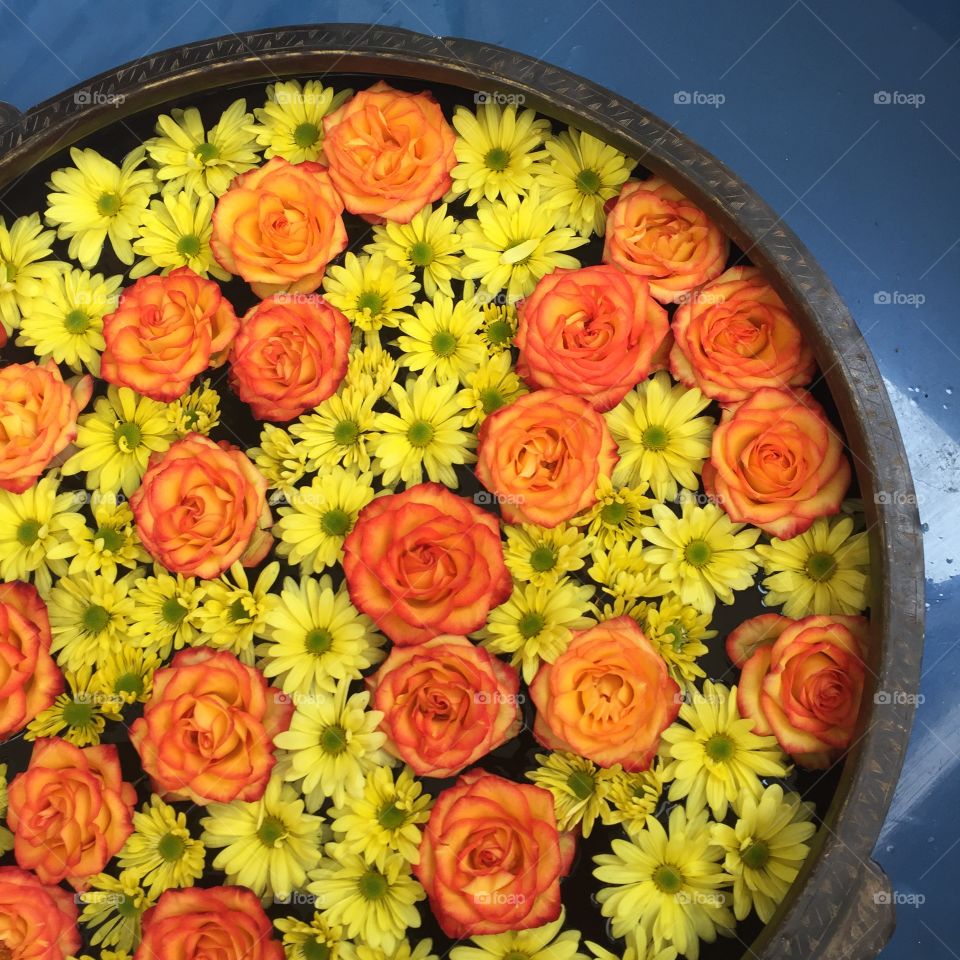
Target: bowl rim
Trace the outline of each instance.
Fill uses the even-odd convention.
[[[922,537],[914,489],[898,425],[879,370],[852,316],[820,266],[779,215],[726,166],[665,121],[627,99],[574,73],[500,46],[470,39],[437,37],[380,25],[337,23],[254,30],[196,42],[149,55],[104,72],[37,105],[0,129],[0,196],[31,168],[38,154],[46,158],[110,123],[181,97],[243,83],[295,77],[353,74],[447,84],[477,93],[523,95],[525,105],[601,138],[634,158],[684,192],[727,232],[773,282],[812,344],[841,419],[864,499],[873,565],[871,616],[874,638],[867,661],[871,674],[857,731],[832,802],[803,869],[773,919],[746,949],[746,956],[764,960],[821,956],[844,939],[862,939],[863,955],[872,957],[892,931],[891,898],[862,896],[877,870],[870,858],[892,796],[908,743],[920,673],[924,614]]]

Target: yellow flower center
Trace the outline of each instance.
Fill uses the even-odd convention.
[[[493,147],[487,153],[484,158],[484,163],[491,171],[498,172],[502,172],[506,169],[510,162],[510,155],[503,147]]]
[[[506,401],[502,394],[496,388],[489,388],[479,392],[479,397],[484,413],[488,415],[505,405]]]
[[[90,323],[90,319],[83,309],[76,308],[67,313],[64,319],[64,329],[68,334],[75,335],[83,334],[89,327]]]
[[[196,158],[205,164],[219,158],[220,154],[220,150],[215,144],[207,142],[203,142],[196,145],[193,152]]]
[[[257,837],[264,845],[271,848],[276,846],[277,842],[284,838],[287,833],[284,823],[280,820],[272,815],[268,815],[264,819],[257,831]]]
[[[601,179],[598,173],[590,169],[583,169],[577,175],[575,179],[576,186],[580,193],[587,195],[595,194],[601,186]]]
[[[407,819],[407,814],[397,806],[395,802],[390,802],[382,807],[378,813],[377,818],[378,822],[384,829],[391,830],[395,830],[403,826]]]
[[[704,750],[707,757],[713,761],[719,763],[725,763],[732,760],[735,750],[733,742],[725,735],[717,733],[710,737],[704,745]]]
[[[327,629],[318,627],[311,630],[307,633],[304,642],[304,646],[307,653],[317,657],[321,656],[329,651],[331,647],[333,638],[331,633]]]
[[[314,939],[303,942],[302,949],[304,960],[329,960],[331,952],[330,948],[327,944]]]
[[[616,501],[606,504],[601,510],[600,517],[603,522],[612,526],[616,526],[622,523],[626,519],[628,511],[627,505],[622,502]]]
[[[373,870],[368,870],[359,878],[358,885],[359,892],[364,899],[374,901],[382,899],[388,893],[388,885],[386,879],[379,873]]]
[[[434,259],[434,254],[431,246],[425,241],[420,241],[414,242],[409,251],[409,258],[413,266],[422,268],[428,266]]]
[[[442,358],[450,357],[456,351],[457,342],[455,337],[450,331],[439,331],[431,338],[431,348],[436,355]]]
[[[185,234],[178,241],[176,247],[177,252],[183,257],[188,258],[193,258],[199,255],[201,248],[201,242],[198,236],[194,234]]]
[[[529,559],[530,565],[533,570],[537,572],[547,572],[551,570],[555,567],[557,559],[556,555],[553,549],[546,545],[542,545],[535,548],[532,552]]]
[[[156,850],[159,855],[165,862],[172,863],[179,861],[183,856],[186,850],[186,844],[182,838],[173,833],[167,833],[160,840],[157,845]]]
[[[88,702],[80,702],[72,700],[63,707],[62,714],[63,720],[69,727],[76,728],[81,728],[87,726],[93,718],[94,709],[92,704]]]
[[[805,565],[805,569],[808,577],[813,580],[819,582],[823,582],[831,579],[836,569],[837,565],[833,555],[823,552],[814,552],[809,555]]]
[[[349,419],[340,421],[333,428],[332,435],[336,444],[343,446],[352,446],[357,442],[359,435],[359,425],[354,421]]]
[[[139,912],[135,899],[127,894],[121,894],[121,898],[116,908],[121,917],[129,920],[135,918]]]
[[[311,147],[316,143],[319,137],[319,129],[315,124],[308,122],[303,122],[296,127],[293,133],[293,138],[294,142],[299,148],[304,149]]]
[[[16,535],[18,542],[25,547],[31,547],[38,539],[41,526],[40,522],[35,519],[26,519],[19,524]]]
[[[142,433],[138,425],[132,422],[119,422],[114,429],[114,440],[121,452],[128,453],[133,452],[140,444],[142,440]]]
[[[412,446],[421,448],[427,446],[432,442],[434,435],[434,429],[432,425],[426,421],[422,420],[417,420],[410,425],[407,431],[407,440]]]
[[[674,866],[667,864],[662,864],[653,872],[652,877],[653,882],[662,893],[669,894],[674,894],[678,892],[683,884],[683,877],[680,871]]]
[[[106,217],[111,217],[117,214],[121,205],[121,200],[118,194],[114,192],[103,192],[97,201],[97,210],[100,215]]]
[[[334,508],[325,512],[322,516],[320,522],[321,528],[328,536],[337,537],[343,537],[349,532],[351,525],[351,519],[348,513],[340,508]]]
[[[110,552],[117,552],[123,546],[123,539],[120,533],[116,529],[106,526],[100,526],[97,530],[94,536],[94,540],[102,540],[104,549]]]
[[[85,610],[82,616],[82,624],[85,630],[90,634],[97,634],[103,631],[107,626],[110,620],[110,616],[107,610],[102,606],[98,604],[91,604]]]
[[[752,842],[741,854],[741,859],[744,865],[750,869],[759,870],[765,866],[770,858],[770,852],[768,847],[764,842],[756,840]]]
[[[143,680],[137,673],[129,672],[118,677],[114,684],[113,692],[118,695],[131,695],[136,698],[143,694],[144,686]]]
[[[384,299],[381,294],[376,291],[366,290],[361,292],[357,299],[357,306],[356,308],[358,312],[369,312],[373,317],[378,315],[384,310]]]
[[[580,800],[586,800],[594,793],[596,784],[595,777],[586,771],[580,770],[575,770],[567,777],[567,785],[574,794]]]
[[[545,619],[542,614],[534,611],[528,611],[522,615],[517,626],[524,639],[529,639],[539,634],[545,625]]]
[[[647,450],[661,451],[666,448],[669,438],[665,428],[657,425],[649,425],[643,432],[641,436],[641,443]]]
[[[332,756],[336,756],[344,752],[347,746],[347,736],[345,728],[338,724],[332,724],[323,728],[320,733],[320,747],[326,753]]]
[[[238,598],[232,602],[228,609],[227,613],[228,617],[231,622],[237,622],[241,620],[250,619],[249,613],[243,601],[243,598]]]
[[[187,608],[180,603],[176,597],[170,597],[165,600],[161,607],[161,615],[164,621],[171,625],[177,624],[182,621],[187,612]]]
[[[703,540],[697,539],[689,542],[684,550],[684,559],[691,565],[697,568],[701,568],[707,565],[711,558],[713,552],[710,546]]]

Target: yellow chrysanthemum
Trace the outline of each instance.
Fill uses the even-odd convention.
[[[148,651],[153,651],[163,660],[168,659],[172,652],[197,642],[199,631],[199,608],[206,594],[206,585],[197,583],[195,579],[166,573],[161,567],[156,567],[154,575],[139,578],[129,595],[134,605],[128,634],[131,644]]]
[[[0,764],[0,821],[6,817],[8,803],[7,782],[7,764]],[[14,845],[14,841],[13,834],[4,826],[0,824],[0,856],[13,849]]]
[[[341,948],[347,944],[342,939],[342,926],[328,923],[320,912],[315,912],[310,923],[294,917],[287,917],[274,920],[274,925],[283,935],[282,942],[287,960],[342,960]]]
[[[253,108],[257,122],[246,129],[264,149],[265,159],[279,156],[294,164],[306,161],[323,161],[324,117],[338,109],[354,93],[350,88],[335,93],[332,88],[326,87],[318,80],[310,80],[303,84],[295,79],[269,84],[266,89],[267,99],[263,107]]]
[[[658,603],[643,603],[638,615],[638,621],[647,637],[658,647],[674,679],[683,686],[697,678],[705,676],[705,671],[697,664],[697,660],[709,651],[704,641],[717,636],[717,631],[708,629],[711,619],[709,615],[700,613],[694,607],[687,605],[676,595],[666,597]]]
[[[203,832],[201,838],[208,848],[222,848],[213,861],[212,868],[224,871],[228,883],[248,887],[263,899],[286,898],[294,890],[305,886],[308,871],[319,863],[321,856],[320,846],[325,828],[322,818],[304,812],[303,800],[292,787],[275,774],[270,777],[262,798],[253,802],[209,803],[206,809],[207,814],[201,821]]]
[[[462,379],[464,387],[456,396],[464,412],[464,426],[469,427],[479,426],[488,415],[529,391],[514,370],[509,352],[503,352],[490,356],[484,348],[483,358],[476,369],[466,372]]]
[[[763,788],[760,777],[781,777],[786,775],[788,768],[785,756],[773,736],[758,736],[752,732],[753,720],[740,716],[737,704],[737,688],[705,680],[702,692],[694,689],[686,694],[677,721],[662,733],[662,755],[669,760],[664,770],[664,780],[671,783],[668,799],[674,801],[686,798],[687,811],[696,812],[707,805],[718,822],[726,816],[728,805],[744,794],[759,797]]]
[[[510,350],[518,329],[517,306],[513,303],[499,303],[500,294],[496,300],[485,299],[489,295],[481,294],[473,294],[465,283],[464,299],[475,298],[482,309],[484,320],[480,332],[480,336],[491,358],[505,355],[510,358],[511,364],[513,359]]]
[[[577,269],[581,265],[577,259],[565,252],[578,247],[586,242],[569,228],[556,226],[557,212],[542,204],[538,189],[535,185],[524,199],[513,197],[503,202],[481,201],[477,208],[476,219],[463,222],[461,228],[464,244],[464,259],[461,269],[463,278],[478,280],[486,293],[494,295],[505,289],[511,301],[530,295],[539,279],[558,268]]]
[[[643,542],[639,540],[633,540],[628,544],[624,541],[617,541],[609,551],[593,549],[593,564],[588,571],[591,578],[601,585],[603,590],[615,598],[631,599],[661,596],[669,592],[673,587],[661,579],[657,568],[645,559]]]
[[[157,168],[156,175],[163,185],[163,194],[176,194],[183,191],[197,195],[212,193],[216,198],[224,193],[235,176],[258,164],[257,145],[249,130],[254,117],[246,111],[246,100],[238,99],[227,108],[213,127],[205,131],[200,113],[196,108],[174,109],[170,115],[160,115],[155,126],[158,136],[145,141],[146,151]]]
[[[833,519],[824,517],[816,520],[806,532],[787,540],[772,538],[769,545],[757,544],[756,551],[762,559],[765,578],[761,585],[768,591],[764,603],[769,606],[783,605],[783,615],[797,619],[813,614],[844,615],[860,614],[869,604],[869,549],[866,532],[853,534],[854,522],[850,516]]]
[[[146,703],[152,693],[154,672],[161,666],[161,661],[155,652],[125,645],[122,650],[108,657],[98,669],[94,678],[94,684],[102,710],[113,719],[117,718],[124,706],[137,702]]]
[[[504,560],[514,580],[531,583],[537,586],[549,586],[568,574],[583,568],[593,546],[593,540],[566,522],[550,528],[529,524],[515,526],[505,525],[503,529],[506,539],[504,550]]]
[[[174,432],[168,419],[165,404],[139,395],[129,388],[110,385],[106,397],[97,398],[93,412],[80,416],[76,446],[80,448],[63,465],[64,476],[85,472],[87,489],[98,489],[104,493],[115,493],[120,489],[127,497],[136,490],[146,470],[151,453],[166,451],[174,439]]]
[[[640,538],[644,528],[655,522],[647,512],[655,501],[645,495],[647,488],[646,483],[636,487],[616,487],[606,475],[599,475],[596,490],[596,503],[571,521],[574,525],[585,528],[585,533],[595,541],[595,549],[609,551],[618,542],[629,543]]]
[[[428,822],[432,800],[431,795],[422,793],[422,787],[409,768],[403,768],[395,777],[391,768],[381,766],[370,771],[366,776],[362,795],[348,796],[344,805],[331,809],[330,816],[335,837],[346,851],[360,855],[369,863],[374,863],[383,870],[389,855],[397,852],[409,863],[419,863],[420,825]]]
[[[434,377],[440,383],[450,380],[465,382],[466,376],[480,365],[487,354],[478,332],[483,319],[482,314],[474,302],[457,301],[443,293],[437,293],[431,302],[420,302],[415,305],[415,317],[405,317],[400,324],[401,335],[396,340],[397,347],[402,351],[401,364],[422,375]]]
[[[544,202],[559,211],[559,224],[571,227],[584,236],[604,233],[606,219],[605,204],[616,196],[628,178],[635,163],[611,146],[587,133],[569,128],[546,140],[545,147],[550,159],[540,166],[537,181],[541,188]]]
[[[342,955],[345,960],[439,960],[438,956],[432,953],[432,941],[428,939],[420,940],[412,948],[408,939],[404,938],[398,941],[389,949],[382,945],[376,948],[361,942],[355,943],[350,941],[344,942]]]
[[[16,219],[8,229],[4,216],[0,218],[0,322],[8,336],[19,326],[22,311],[28,302],[55,281],[58,275],[64,271],[65,265],[57,260],[49,260],[55,235],[54,230],[44,230],[39,215],[35,213]]]
[[[373,426],[379,433],[371,439],[371,451],[382,468],[384,485],[391,486],[400,481],[409,486],[423,481],[423,473],[431,480],[455,489],[459,483],[453,465],[472,463],[475,459],[476,437],[463,429],[463,414],[456,397],[458,383],[454,380],[439,384],[430,376],[409,377],[404,387],[394,382],[387,397],[397,413],[377,413]]]
[[[657,524],[644,528],[644,538],[652,545],[643,551],[643,558],[658,570],[659,578],[670,585],[682,600],[702,613],[712,613],[717,599],[726,604],[733,603],[735,591],[749,588],[753,583],[758,561],[754,547],[760,531],[734,522],[716,505],[709,503],[702,507],[687,499],[679,517],[663,504],[655,504],[651,510]]]
[[[653,496],[659,500],[674,500],[677,496],[678,486],[693,490],[698,488],[698,477],[705,459],[709,457],[711,438],[715,423],[710,416],[698,416],[711,402],[697,389],[673,383],[667,373],[659,371],[628,394],[616,407],[603,415],[617,445],[620,458],[611,475],[615,484],[630,486],[649,484]]]
[[[734,914],[739,921],[745,919],[753,907],[763,924],[769,922],[778,904],[783,900],[809,851],[808,841],[817,829],[811,821],[813,805],[802,801],[797,794],[784,794],[782,787],[775,784],[765,788],[759,798],[749,794],[742,797],[739,818],[734,827],[724,824],[713,824],[712,839],[726,852],[724,867],[734,878],[733,892]]]
[[[584,837],[589,837],[598,818],[605,823],[609,821],[610,809],[606,794],[607,778],[601,775],[599,768],[588,759],[569,752],[555,751],[548,754],[536,754],[537,768],[524,774],[535,784],[549,791],[553,798],[558,830],[566,832],[578,827]]]
[[[376,393],[348,385],[324,401],[290,427],[290,433],[299,440],[298,448],[305,456],[308,469],[315,471],[341,466],[363,472],[371,470],[371,459],[368,447],[370,437],[374,430],[374,404],[377,398]]]
[[[301,572],[305,574],[319,573],[343,559],[343,541],[353,528],[360,512],[374,497],[372,473],[357,474],[340,467],[331,467],[315,477],[309,487],[303,487],[290,491],[287,497],[289,505],[278,508],[279,517],[272,531],[278,539],[277,552],[291,564],[301,564]]]
[[[99,259],[105,241],[109,239],[114,253],[121,263],[133,264],[134,255],[131,242],[137,235],[142,218],[151,197],[156,191],[156,182],[152,170],[141,166],[145,156],[143,147],[138,147],[126,155],[120,167],[91,148],[81,149],[74,147],[69,152],[75,167],[53,171],[49,185],[52,191],[47,197],[46,223],[56,227],[59,240],[69,239],[68,254],[86,269],[92,269]]]
[[[134,279],[156,272],[167,273],[174,269],[185,266],[202,277],[212,276],[221,281],[229,280],[231,275],[218,264],[213,255],[210,243],[212,232],[212,218],[215,202],[214,196],[208,193],[198,196],[186,191],[166,192],[161,198],[153,200],[145,212],[133,246],[134,253],[143,258],[130,269],[130,277]]]
[[[142,563],[149,563],[149,557],[142,545],[136,530],[133,514],[129,504],[124,501],[118,502],[115,494],[100,494],[95,492],[91,499],[91,511],[93,515],[94,529],[84,526],[71,531],[76,543],[77,550],[67,570],[70,575],[81,573],[100,573],[109,578],[116,579],[118,566],[131,569]]]
[[[165,803],[157,794],[153,794],[141,810],[133,813],[133,831],[118,854],[117,861],[121,869],[130,870],[140,881],[150,898],[156,898],[166,889],[191,886],[204,875],[205,848],[202,841],[192,838],[187,827],[186,815]]]
[[[100,369],[100,354],[105,345],[102,333],[103,317],[115,310],[123,277],[118,275],[107,278],[81,270],[69,270],[50,277],[38,283],[36,294],[24,303],[17,345],[31,347],[42,362],[51,357],[56,363],[66,363],[76,374],[86,370],[98,377]]]
[[[491,611],[486,624],[476,635],[484,647],[494,654],[509,654],[511,665],[521,669],[525,682],[531,683],[542,661],[552,664],[568,646],[572,630],[590,627],[594,622],[583,614],[593,595],[593,586],[577,584],[567,578],[563,578],[542,587],[531,584],[516,584],[509,599]]]
[[[348,369],[342,385],[343,390],[354,389],[364,395],[370,395],[374,400],[385,395],[396,378],[399,367],[398,363],[383,347],[376,331],[365,331],[363,335],[363,344],[353,344],[348,361]]]
[[[374,241],[364,247],[365,252],[372,254],[380,253],[405,271],[412,274],[421,269],[424,293],[431,299],[440,291],[450,297],[454,295],[450,280],[460,278],[459,264],[462,244],[456,218],[447,215],[447,204],[442,204],[435,209],[426,206],[404,225],[389,221],[373,227]]]
[[[394,327],[409,316],[408,309],[414,302],[416,293],[420,288],[413,275],[404,271],[379,253],[359,257],[347,251],[343,265],[331,265],[323,281],[325,299],[344,313],[359,330],[376,331],[383,327]]]
[[[95,672],[88,664],[75,673],[68,670],[64,672],[68,691],[59,695],[51,706],[42,711],[29,723],[24,739],[28,741],[51,737],[59,737],[79,747],[83,747],[98,744],[105,726],[104,699],[100,691],[99,671]]]
[[[575,930],[563,930],[566,919],[565,909],[561,907],[560,914],[555,920],[540,926],[517,931],[488,935],[478,935],[471,938],[468,945],[455,945],[450,952],[451,960],[537,960],[587,960],[580,951],[580,932]]]
[[[548,120],[537,117],[533,109],[518,111],[515,105],[501,106],[488,102],[480,105],[475,113],[462,106],[455,110],[452,122],[458,134],[454,149],[458,162],[451,172],[453,183],[450,193],[453,198],[462,196],[466,205],[473,205],[483,198],[491,202],[501,196],[505,200],[516,200],[532,186],[537,162],[547,156],[541,145],[551,129]]]
[[[247,453],[267,481],[270,488],[289,493],[295,485],[307,473],[307,451],[303,444],[298,443],[284,430],[270,424],[264,424],[260,437],[260,446],[248,449]]]
[[[167,405],[167,418],[178,439],[192,432],[208,435],[220,423],[220,397],[216,390],[211,388],[209,379],[205,379],[202,385]]]
[[[628,772],[617,766],[606,771],[605,782],[605,792],[609,807],[606,823],[620,823],[632,839],[645,828],[647,819],[656,811],[663,790],[663,766],[660,758],[656,758],[648,770],[639,772]]]
[[[618,955],[591,941],[584,941],[584,945],[589,949],[595,960],[676,960],[678,954],[676,948],[671,944],[663,944],[656,948],[646,930],[642,928],[635,928],[625,932],[625,945],[622,953]]]
[[[76,899],[82,907],[78,922],[89,928],[96,928],[89,939],[92,946],[115,947],[127,953],[138,945],[141,937],[141,919],[144,912],[152,905],[152,901],[140,886],[136,874],[128,870],[121,873],[117,878],[102,872],[89,879],[89,884],[84,891],[76,895]]]

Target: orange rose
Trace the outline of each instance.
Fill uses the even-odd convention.
[[[443,195],[452,185],[451,171],[457,162],[454,152],[455,134],[431,94],[399,91],[381,81],[358,93],[337,110],[324,118],[324,149],[329,165],[329,174],[349,212],[379,221],[384,219],[406,224],[421,209]]]
[[[573,633],[571,643],[553,664],[542,664],[529,690],[537,710],[534,735],[547,749],[572,751],[606,768],[620,763],[626,771],[646,771],[656,753],[662,731],[676,718],[681,702],[680,689],[668,673],[665,662],[632,618],[622,616]]]
[[[813,353],[776,292],[763,278],[759,270],[752,267],[732,267],[681,304],[673,319],[674,346],[669,357],[672,375],[689,387],[696,386],[707,396],[725,403],[743,401],[761,387],[805,386],[812,378],[815,366]]]
[[[759,647],[765,645],[772,645],[786,628],[796,621],[772,612],[756,616],[742,623],[729,634],[725,642],[725,648],[728,656],[734,665],[741,669]]]
[[[362,510],[356,524],[345,540],[343,568],[351,599],[358,609],[367,614],[396,645],[418,644],[442,634],[464,635],[482,627],[490,610],[505,601],[511,592],[511,578],[504,563],[497,518],[436,483],[420,483],[398,494],[377,497]]]
[[[143,915],[143,936],[132,960],[278,960],[284,960],[284,948],[274,937],[271,923],[264,911],[260,901],[250,889],[237,886],[222,886],[206,888],[171,889],[164,892],[156,904]]]
[[[520,352],[516,371],[533,387],[554,387],[566,393],[584,397],[598,411],[610,410],[640,381],[652,371],[654,357],[669,329],[666,311],[650,297],[647,282],[607,264],[575,270],[558,270],[542,278],[528,298],[521,302],[518,311],[519,324],[516,342]]]
[[[517,734],[521,723],[518,705],[519,678],[515,670],[461,636],[439,636],[414,647],[395,647],[376,673],[366,681],[373,694],[373,708],[384,714],[380,727],[388,736],[387,748],[421,776],[452,777]]]
[[[487,417],[480,427],[476,476],[496,498],[508,523],[526,523],[554,527],[595,503],[598,480],[602,475],[609,478],[618,459],[617,447],[601,415],[583,398],[566,394],[554,389],[543,389],[523,396]]]
[[[461,776],[455,785],[439,793],[421,841],[419,862],[412,869],[428,894],[433,912],[442,930],[450,937],[461,938],[526,929],[551,922],[559,916],[561,908],[559,879],[568,872],[574,851],[573,835],[558,833],[552,797],[547,790],[528,784],[518,784],[478,769]]]
[[[22,493],[33,485],[52,459],[74,440],[77,434],[77,415],[90,399],[93,383],[89,376],[81,377],[72,388],[63,381],[59,368],[51,359],[40,366],[36,363],[10,364],[0,369],[0,488],[13,493]]]
[[[660,177],[626,183],[607,219],[603,260],[649,281],[651,294],[662,303],[677,302],[689,291],[715,278],[724,270],[730,244],[719,228],[697,207]]]
[[[9,960],[65,960],[79,950],[81,941],[76,925],[78,910],[73,897],[59,886],[42,884],[34,874],[16,867],[0,867],[0,946],[6,951],[1,954]]]
[[[230,356],[230,384],[241,400],[249,404],[255,418],[280,422],[288,421],[311,409],[334,393],[346,373],[351,339],[350,323],[343,314],[319,296],[278,294],[256,305],[244,316],[240,332],[234,341]]]
[[[225,442],[217,443],[200,434],[188,434],[163,453],[153,455],[140,487],[131,496],[130,501],[141,542],[155,560],[172,572],[208,579],[216,577],[238,560],[254,566],[270,547],[270,536],[266,531],[272,521],[266,501],[266,481],[241,450]]]
[[[137,795],[132,785],[123,781],[116,746],[102,745],[80,748],[61,738],[36,740],[27,770],[14,778],[9,788],[8,824],[14,835],[14,852],[19,866],[34,871],[44,884],[56,884],[65,879],[78,890],[86,887],[90,877],[102,871],[109,859],[118,852],[132,831],[132,812]]]
[[[258,670],[243,664],[231,653],[202,647],[180,651],[168,667],[155,672],[152,693],[142,716],[130,727],[130,739],[157,791],[172,799],[190,799],[196,803],[258,800],[262,796],[275,761],[272,743],[274,736],[287,729],[294,708],[287,698],[269,684]]]
[[[807,392],[762,388],[734,411],[727,410],[713,435],[710,461],[703,465],[703,480],[708,493],[716,498],[733,521],[752,523],[771,536],[787,540],[806,531],[816,518],[837,513],[850,482],[851,468],[843,452],[843,442],[817,403]]]
[[[37,714],[51,705],[64,688],[63,678],[50,654],[51,636],[46,606],[33,585],[18,582],[0,583],[0,741],[25,727]]]
[[[864,659],[868,637],[868,623],[864,617],[815,615],[789,622],[773,643],[760,643],[744,664],[738,688],[738,705],[742,715],[753,720],[755,733],[775,736],[784,750],[802,767],[825,770],[850,744],[860,708],[866,669]]]
[[[211,247],[218,262],[229,272],[240,276],[249,283],[258,296],[265,297],[277,292],[310,293],[319,287],[328,263],[347,246],[347,234],[342,218],[343,204],[323,165],[310,161],[294,164],[275,156],[261,167],[235,177],[226,193],[219,198],[214,211]]]
[[[144,277],[123,292],[117,310],[103,319],[103,333],[106,346],[101,359],[101,373],[104,380],[163,402],[173,401],[187,392],[194,377],[211,366],[221,365],[239,324],[232,306],[223,296],[218,283],[202,278],[184,265],[166,276],[154,275]]]

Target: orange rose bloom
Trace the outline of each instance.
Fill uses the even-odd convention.
[[[649,281],[651,294],[662,303],[679,302],[685,293],[715,278],[723,271],[729,251],[729,242],[719,228],[697,207],[660,177],[626,183],[607,219],[603,260]]]
[[[34,874],[16,867],[0,867],[0,945],[7,951],[3,955],[11,960],[64,960],[79,951],[81,940],[76,925],[78,910],[73,897],[59,886],[42,884]]]
[[[679,306],[673,320],[674,346],[669,357],[672,375],[689,387],[696,386],[707,396],[724,403],[743,401],[761,387],[805,386],[812,378],[815,367],[814,355],[779,296],[755,267],[732,267]]]
[[[50,654],[51,636],[46,605],[32,585],[16,581],[0,584],[0,742],[25,727],[37,714],[51,705],[64,688],[63,678]]]
[[[242,451],[226,442],[216,443],[200,434],[188,434],[163,453],[153,455],[141,485],[130,498],[138,533],[144,546],[154,559],[172,572],[208,579],[217,577],[238,559],[252,566],[261,560],[270,546],[270,536],[266,531],[272,521],[266,501],[267,482]]]
[[[288,728],[294,706],[280,691],[270,686],[260,671],[241,663],[232,653],[203,647],[180,650],[169,666],[155,673],[152,693],[142,716],[130,727],[130,739],[154,785],[155,790],[171,799],[190,799],[196,803],[258,800],[262,796],[275,761],[272,743],[274,736]]]
[[[77,434],[77,415],[90,399],[93,383],[89,376],[81,377],[72,388],[63,381],[59,368],[52,359],[41,365],[34,362],[13,364],[0,368],[0,488],[13,493],[22,493],[33,485],[52,459],[74,440]]]
[[[34,871],[44,884],[56,884],[65,879],[78,890],[86,887],[90,877],[102,871],[110,858],[118,852],[132,831],[132,812],[137,795],[132,785],[123,781],[116,746],[102,745],[80,748],[61,738],[36,740],[27,770],[14,778],[9,788],[8,824],[14,835],[16,861],[21,867]]]
[[[452,185],[450,172],[457,163],[454,152],[455,134],[432,95],[426,92],[417,94],[396,90],[382,80],[358,93],[337,110],[324,118],[324,151],[328,161],[330,177],[340,194],[348,211],[378,221],[385,219],[400,223],[408,223],[418,211],[443,195]]]
[[[237,176],[218,201],[214,210],[211,248],[218,262],[229,272],[240,276],[249,283],[258,296],[265,297],[277,292],[311,293],[320,285],[327,263],[347,247],[347,234],[342,218],[343,204],[323,165],[310,161],[294,164],[275,156],[262,166]]]
[[[738,705],[742,715],[753,720],[755,733],[775,736],[784,750],[802,767],[825,770],[850,744],[860,708],[866,669],[864,659],[868,637],[868,622],[863,616],[815,615],[790,622],[773,643],[759,644],[744,665],[738,687]]]
[[[461,776],[455,785],[439,793],[421,841],[419,862],[412,869],[427,892],[433,912],[442,930],[450,937],[458,939],[540,926],[558,918],[561,908],[559,878],[568,872],[574,851],[573,834],[558,834],[552,797],[547,790],[528,784],[518,784],[479,769]]]
[[[480,427],[476,476],[496,498],[504,518],[508,523],[528,523],[554,527],[595,503],[599,476],[609,477],[618,459],[617,447],[602,416],[583,398],[566,394],[554,389],[542,389],[523,396],[487,417]]]
[[[762,388],[734,411],[726,411],[712,438],[711,459],[702,468],[706,492],[715,497],[733,521],[752,523],[771,536],[787,540],[806,531],[816,518],[837,513],[851,479],[851,470],[839,435],[826,418],[819,404],[807,392]]]
[[[352,602],[372,619],[396,645],[421,643],[442,634],[465,635],[483,626],[490,609],[506,601],[511,591],[511,578],[504,563],[497,518],[436,483],[419,483],[401,493],[377,497],[362,510],[356,524],[345,540],[343,569]]]
[[[230,354],[230,384],[241,400],[249,404],[256,419],[282,422],[288,421],[311,409],[333,394],[346,374],[351,337],[351,329],[348,319],[320,296],[278,294],[256,305],[244,316],[241,328]]]
[[[373,694],[372,707],[384,714],[380,727],[388,736],[387,748],[421,776],[451,777],[516,735],[521,724],[518,703],[519,678],[515,670],[461,636],[440,636],[414,647],[395,647],[380,669],[366,681]]]
[[[756,616],[742,623],[729,634],[725,642],[725,648],[729,658],[735,666],[741,669],[759,647],[763,645],[772,645],[786,628],[796,621],[776,613],[769,613]]]
[[[669,329],[666,311],[650,297],[647,282],[607,264],[572,270],[558,270],[542,278],[531,295],[519,304],[516,343],[520,352],[516,371],[533,387],[553,387],[569,394],[581,396],[600,412],[611,409],[641,380],[651,372],[655,355]]]
[[[145,912],[142,921],[143,932],[142,939],[133,956],[134,960],[284,960],[284,948],[273,936],[272,926],[257,896],[249,889],[237,885],[205,888],[171,889],[162,893],[156,904]]]
[[[620,763],[628,771],[647,770],[656,753],[661,733],[675,719],[681,704],[680,688],[669,675],[664,661],[633,619],[624,615],[575,632],[569,645],[553,664],[543,663],[529,689],[537,711],[534,735],[547,749],[572,751],[606,768]]]
[[[223,296],[218,283],[202,278],[185,266],[174,270],[167,276],[157,275],[145,276],[123,292],[117,310],[103,319],[103,333],[106,346],[101,358],[101,373],[104,380],[163,402],[173,401],[187,392],[194,377],[211,366],[221,365],[239,324],[232,306]]]

